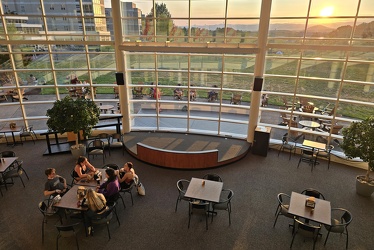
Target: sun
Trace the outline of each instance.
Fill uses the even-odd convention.
[[[327,17],[332,15],[334,11],[334,7],[332,6],[326,6],[328,7],[324,7],[320,12],[320,16]]]

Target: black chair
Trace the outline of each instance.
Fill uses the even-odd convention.
[[[109,151],[109,155],[111,155],[110,148],[111,144],[110,146],[111,135],[107,133],[101,133],[97,135],[96,138],[98,138],[104,142],[104,148],[108,149]]]
[[[290,137],[289,139],[288,134],[289,133],[287,133],[282,136],[282,144],[280,148],[279,147],[278,156],[279,158],[280,152],[286,151],[284,150],[289,151],[289,160],[291,159],[292,151],[295,155],[296,149],[296,140]]]
[[[74,175],[75,170],[74,169],[71,171],[72,183],[71,181],[71,186],[72,186],[79,181]]]
[[[181,179],[177,181],[178,196],[177,199],[175,208],[175,212],[177,211],[178,203],[183,200],[187,201],[191,201],[191,199],[184,196],[189,185],[190,181],[183,179]]]
[[[294,220],[295,230],[294,230],[292,239],[290,247],[291,249],[296,235],[299,234],[303,236],[305,242],[305,238],[312,238],[313,240],[313,249],[315,249],[315,244],[317,240],[321,227],[321,225],[314,225],[306,223],[303,222],[295,218]]]
[[[312,149],[308,149],[305,148],[301,149],[301,153],[300,157],[297,167],[298,169],[300,164],[302,162],[308,163],[311,167],[311,171],[312,171],[316,164],[317,156],[316,152]]]
[[[120,169],[118,165],[116,164],[111,163],[109,164],[105,164],[103,167],[103,169],[111,168],[115,170],[119,170]]]
[[[228,189],[223,189],[221,193],[220,201],[217,203],[213,202],[212,205],[212,214],[214,214],[216,210],[224,210],[228,211],[229,219],[229,225],[231,225],[231,199],[233,198],[234,194],[234,193],[232,190]],[[212,222],[214,216],[212,215]]]
[[[52,200],[50,199],[45,199],[44,201],[40,202],[38,206],[39,210],[43,215],[42,228],[42,241],[44,244],[44,225],[47,224],[47,218],[52,216],[57,215],[59,216],[59,220],[62,225],[62,217],[60,214],[58,209],[54,209],[51,205]]]
[[[329,145],[324,151],[318,151],[317,156],[315,157],[320,158],[324,158],[328,160],[328,170],[329,168],[329,167],[331,159],[331,152],[334,148],[334,146],[333,145]]]
[[[23,161],[16,161],[17,167],[9,170],[4,173],[2,177],[3,177],[3,180],[6,184],[6,180],[11,179],[13,183],[13,178],[20,178],[20,179],[22,183],[23,187],[25,187],[21,174],[22,175],[24,172],[26,176],[29,181],[29,178],[26,172],[22,166],[23,165]]]
[[[65,225],[60,224],[56,224],[55,226],[58,231],[58,233],[56,241],[56,249],[58,250],[59,243],[59,239],[62,237],[64,238],[73,237],[71,236],[75,237],[77,248],[79,250],[78,238],[77,237],[75,227],[81,223],[79,222],[77,222],[77,223]]]
[[[115,211],[116,205],[118,203],[114,202],[107,202],[107,204],[109,208],[106,212],[100,215],[97,215],[92,218],[92,224],[97,225],[106,224],[109,238],[109,241],[111,238],[109,226],[111,220],[113,216],[113,212],[117,217],[117,221],[120,227],[120,222],[117,215]],[[93,235],[93,231],[91,231],[92,236]]]
[[[273,227],[276,225],[279,215],[282,215],[289,218],[293,219],[294,217],[294,215],[288,213],[289,206],[290,200],[290,196],[287,194],[283,193],[279,193],[277,196],[278,204],[275,214],[276,217],[274,222]]]
[[[209,173],[205,175],[204,174],[203,179],[214,181],[221,182],[223,182],[222,178],[218,175],[213,173]]]
[[[125,209],[126,207],[126,206],[124,202],[123,198],[120,192],[119,190],[119,192],[109,197],[107,197],[107,202],[113,202],[117,203],[120,198],[122,202],[124,207]]]
[[[2,158],[16,157],[16,156],[15,152],[11,151],[3,151],[0,153]]]
[[[130,194],[132,205],[133,207],[133,198],[132,191],[134,188],[135,186],[136,188],[139,182],[139,178],[138,176],[134,176],[134,180],[133,180],[128,188],[121,188],[120,193],[126,194],[126,193]]]
[[[328,231],[328,233],[325,240],[324,245],[325,246],[329,237],[330,232],[333,233],[346,234],[346,249],[348,249],[348,227],[351,222],[353,218],[351,213],[347,210],[342,208],[332,208],[331,210],[332,218],[331,222],[331,226],[327,225],[323,225]]]
[[[311,196],[316,198],[325,200],[325,198],[323,194],[317,190],[312,188],[309,188],[304,190],[300,193],[308,196]]]
[[[104,143],[102,140],[98,139],[95,139],[89,143],[87,149],[87,153],[89,159],[90,156],[94,156],[101,155],[103,158],[103,162],[105,165],[105,159],[106,155],[105,150]]]
[[[26,138],[29,137],[31,138],[34,144],[35,144],[35,140],[37,140],[37,136],[34,130],[33,131],[33,126],[32,125],[28,126],[23,127],[21,132],[20,133],[20,138],[22,143],[24,138],[24,141],[26,141]]]
[[[116,134],[112,134],[110,138],[110,142],[109,147],[112,148],[120,148],[122,149],[122,153],[124,156],[125,149],[125,145],[123,139],[123,135],[122,135],[118,133],[114,133]]]
[[[208,226],[209,208],[209,204],[208,202],[200,201],[190,201],[189,204],[189,215],[188,228],[190,228],[190,223],[192,214],[199,214],[205,215],[206,225],[206,230],[208,230]]]

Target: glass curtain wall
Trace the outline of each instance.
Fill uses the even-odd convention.
[[[252,0],[174,0],[121,2],[122,43],[119,47],[124,51],[126,64],[125,75],[132,130],[160,130],[223,135],[246,138],[248,125],[256,54],[262,1]],[[260,110],[260,124],[273,127],[271,138],[280,139],[284,133],[298,134],[302,133],[312,138],[327,141],[339,149],[341,130],[352,122],[374,114],[373,92],[374,8],[370,0],[346,0],[343,5],[337,0],[273,0],[267,44],[266,64],[259,66],[264,68],[263,104]],[[85,1],[65,1],[59,4],[43,0],[5,0],[1,2],[0,43],[0,126],[3,127],[14,121],[20,125],[32,124],[36,130],[46,130],[46,110],[51,107],[54,101],[68,95],[93,99],[98,104],[114,106],[107,115],[120,113],[118,102],[118,89],[115,83],[116,62],[115,64],[113,21],[111,15],[110,1],[99,0]],[[318,127],[308,128],[302,125],[301,121],[312,121],[318,123]],[[18,94],[24,97],[17,101],[11,97]]]

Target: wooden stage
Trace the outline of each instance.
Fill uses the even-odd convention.
[[[125,146],[127,151],[136,158],[147,163],[162,167],[181,169],[202,169],[220,166],[237,161],[244,157],[250,151],[250,144],[244,140],[229,138],[214,136],[191,134],[168,132],[131,132],[124,135]]]

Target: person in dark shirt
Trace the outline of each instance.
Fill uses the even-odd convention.
[[[56,170],[53,168],[49,168],[45,170],[45,174],[46,174],[48,179],[46,183],[45,182],[44,195],[47,196],[56,195],[58,194],[63,195],[67,190],[67,188],[66,179],[58,175],[56,175]]]

